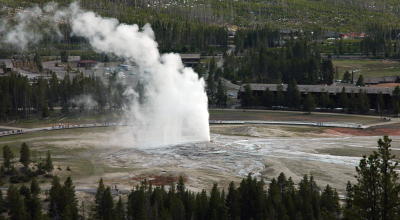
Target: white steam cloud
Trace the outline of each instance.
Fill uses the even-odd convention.
[[[73,98],[69,101],[74,105],[75,105],[80,108],[89,109],[93,109],[97,107],[98,105],[97,101],[95,101],[91,95],[80,95],[78,96]]]
[[[0,34],[2,42],[11,44],[22,50],[26,49],[30,44],[35,44],[39,42],[46,35],[50,36],[54,36],[54,33],[58,37],[62,36],[57,25],[61,18],[59,16],[57,10],[57,4],[53,3],[48,3],[45,7],[41,8],[37,6],[35,7],[23,9],[23,10],[18,12],[12,19],[2,19],[0,23]]]
[[[42,17],[46,13],[51,15],[46,22],[52,19],[53,23],[60,19],[68,22],[71,26],[73,35],[85,37],[96,51],[114,54],[136,64],[145,85],[145,101],[140,104],[136,94],[130,97],[134,97],[124,119],[130,125],[117,131],[113,136],[118,143],[128,146],[145,147],[156,147],[196,141],[209,141],[208,106],[207,96],[204,89],[205,85],[203,79],[199,79],[193,69],[184,67],[179,55],[171,53],[160,55],[153,31],[149,24],[140,29],[137,24],[131,25],[119,23],[118,19],[104,18],[92,12],[81,9],[77,3],[73,3],[66,9],[61,10],[49,9],[44,9],[38,12]],[[17,25],[18,30],[12,31],[6,38],[11,37],[11,33],[18,36],[14,38],[27,43],[36,42],[41,36],[36,34],[33,40],[28,36],[30,31],[24,31],[26,21],[22,15]],[[134,93],[132,89],[126,93]]]

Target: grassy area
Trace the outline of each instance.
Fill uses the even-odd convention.
[[[109,122],[116,121],[120,118],[120,114],[116,113],[91,114],[73,114],[65,116],[57,113],[54,113],[53,115],[47,118],[41,119],[42,118],[22,119],[17,121],[13,121],[5,123],[0,123],[0,125],[10,126],[15,127],[27,128],[46,127],[61,123],[79,124],[90,123],[94,123]]]
[[[345,71],[355,71],[355,81],[358,77],[361,73],[364,77],[374,77],[389,76],[400,75],[400,62],[398,61],[387,60],[379,59],[372,59],[352,60],[333,60],[334,66],[338,68],[339,74],[339,79],[342,79]]]
[[[348,123],[371,124],[383,121],[378,117],[364,116],[360,115],[340,114],[326,114],[316,113],[308,114],[301,112],[274,111],[263,111],[241,110],[210,110],[210,119],[213,120],[260,120],[283,121],[302,121],[325,122],[337,122]]]

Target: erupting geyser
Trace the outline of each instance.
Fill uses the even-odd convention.
[[[145,97],[143,102],[138,102],[138,96],[133,89],[135,84],[126,92],[133,99],[127,108],[125,120],[129,126],[120,129],[110,138],[121,144],[129,146],[146,147],[154,147],[189,142],[209,141],[209,133],[207,96],[204,89],[205,85],[203,79],[200,79],[193,69],[184,67],[179,55],[171,53],[167,54],[160,54],[157,43],[150,25],[145,25],[141,30],[136,24],[132,25],[122,24],[112,18],[104,18],[92,12],[82,10],[77,3],[73,3],[68,8],[51,13],[54,20],[60,19],[68,21],[71,26],[73,35],[84,37],[88,40],[93,48],[99,52],[110,53],[135,63],[138,67],[139,73],[146,86],[144,91]],[[40,13],[49,13],[53,7],[49,7]],[[18,30],[22,34],[23,30]]]
[[[139,71],[146,84],[144,93],[146,97],[144,103],[139,103],[137,96],[133,96],[135,100],[132,103],[126,115],[129,126],[116,133],[116,138],[120,141],[132,143],[136,146],[142,146],[146,147],[175,144],[184,142],[201,141],[209,141],[209,131],[207,101],[203,79],[199,79],[197,74],[190,68],[185,68],[178,54],[159,54],[153,31],[149,25],[145,25],[141,31],[137,25],[120,24],[116,19],[103,18],[92,12],[86,12],[80,9],[76,3],[70,6],[72,13],[71,26],[74,34],[87,38],[95,50],[114,54],[134,62],[139,67]]]

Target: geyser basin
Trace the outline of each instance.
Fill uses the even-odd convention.
[[[148,149],[125,147],[120,144],[111,142],[107,134],[113,132],[113,128],[94,128],[51,131],[20,135],[17,140],[12,137],[4,137],[0,139],[0,145],[20,146],[21,142],[27,142],[38,155],[45,155],[48,149],[52,151],[55,167],[61,166],[63,170],[58,173],[61,177],[72,175],[78,188],[83,187],[97,187],[97,181],[101,176],[108,183],[129,190],[132,186],[137,184],[140,178],[149,178],[153,176],[174,176],[185,175],[188,179],[188,186],[198,190],[210,187],[212,182],[217,182],[221,185],[227,184],[231,181],[238,181],[249,173],[269,179],[276,176],[281,172],[293,177],[296,182],[305,174],[313,174],[320,185],[330,184],[343,192],[347,181],[352,179],[354,175],[354,167],[362,154],[367,154],[375,149],[377,137],[355,136],[347,137],[323,136],[318,132],[311,134],[306,131],[300,136],[290,136],[289,130],[280,126],[268,127],[268,132],[274,128],[276,136],[280,133],[282,137],[262,137],[240,136],[238,135],[248,135],[248,129],[235,129],[235,135],[228,135],[236,126],[218,126],[218,134],[213,133],[211,142],[206,142],[188,144],[172,145]],[[399,154],[400,137],[393,136],[393,153]],[[259,136],[263,129],[249,130]],[[298,126],[295,130],[308,130]],[[72,172],[64,170],[67,166],[71,168]]]

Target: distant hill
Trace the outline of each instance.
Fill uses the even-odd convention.
[[[288,28],[295,29],[318,29],[338,31],[363,31],[366,23],[377,22],[396,25],[400,23],[400,4],[398,0],[80,0],[81,4],[86,8],[94,10],[102,14],[119,18],[125,21],[130,22],[137,21],[150,22],[154,19],[174,19],[182,21],[196,21],[211,24],[223,25],[230,24],[250,27],[257,24],[267,24],[278,27],[282,29]],[[50,1],[46,0],[0,0],[0,3],[13,7],[23,7],[36,3],[42,4]],[[59,3],[66,4],[73,1],[70,0],[55,0]]]

